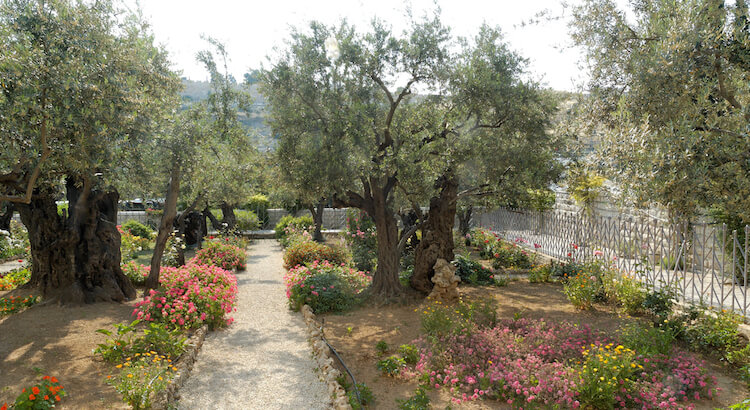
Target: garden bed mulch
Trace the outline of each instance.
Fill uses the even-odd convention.
[[[105,382],[105,377],[111,366],[94,358],[92,350],[105,341],[106,336],[95,331],[101,328],[109,328],[115,323],[130,322],[135,300],[127,303],[101,303],[71,307],[62,307],[55,305],[37,305],[18,313],[0,318],[0,405],[4,402],[12,403],[24,388],[38,383],[43,375],[50,375],[59,379],[67,394],[56,408],[63,409],[122,409],[129,408],[114,389]],[[0,296],[26,296],[33,293],[27,290],[19,289],[7,292],[0,292]],[[37,374],[34,368],[41,369],[42,374]]]
[[[411,396],[418,385],[417,381],[383,376],[375,367],[378,357],[375,346],[381,340],[385,340],[390,348],[388,354],[395,354],[399,345],[410,343],[420,336],[421,325],[420,316],[422,299],[415,298],[409,302],[380,306],[367,306],[342,314],[331,314],[318,316],[324,323],[325,335],[342,356],[346,364],[360,383],[365,382],[374,392],[376,403],[370,408],[385,409],[397,409],[396,399],[405,399]],[[513,318],[515,314],[530,319],[543,319],[549,322],[567,321],[573,323],[590,325],[592,329],[613,332],[623,325],[639,319],[617,314],[615,310],[608,306],[597,305],[594,311],[578,311],[567,301],[560,284],[531,284],[525,280],[511,282],[508,286],[499,288],[464,286],[460,287],[460,292],[466,299],[474,299],[488,296],[496,299],[499,304],[498,313],[500,318]],[[723,408],[741,401],[749,395],[745,385],[731,376],[732,370],[713,358],[705,357],[707,369],[717,377],[718,385],[722,390],[717,400],[696,402],[696,408],[714,409]],[[444,408],[449,405],[456,407],[450,400],[451,396],[443,389],[427,392],[434,408]],[[510,408],[505,404],[494,401],[476,401],[458,406],[466,409]]]

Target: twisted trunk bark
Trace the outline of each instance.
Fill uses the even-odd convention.
[[[234,207],[226,202],[222,202],[220,206],[223,215],[222,218],[222,224],[226,224],[225,229],[229,230],[233,230],[236,225],[236,217],[234,213]]]
[[[322,233],[323,214],[324,210],[325,203],[322,198],[315,207],[311,206],[308,208],[313,218],[314,223],[314,227],[313,240],[317,242],[323,242],[324,240]]]
[[[116,227],[119,194],[115,191],[102,192],[91,189],[89,182],[70,177],[66,181],[67,198],[69,202],[69,217],[58,215],[55,200],[51,195],[36,193],[32,196],[30,204],[16,204],[22,221],[29,231],[29,239],[31,247],[32,267],[31,279],[27,287],[37,286],[45,300],[66,304],[92,303],[102,301],[122,301],[134,298],[136,294],[135,288],[121,270],[120,235]]]
[[[451,173],[441,177],[436,184],[440,189],[438,195],[431,199],[427,218],[422,227],[422,239],[415,251],[415,261],[414,272],[410,280],[410,284],[414,289],[427,294],[434,285],[430,280],[434,275],[434,266],[438,259],[442,258],[449,262],[454,259],[453,228],[456,211],[456,202],[458,191],[458,184],[456,178]]]

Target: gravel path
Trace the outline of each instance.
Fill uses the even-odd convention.
[[[303,319],[300,314],[288,310],[283,283],[282,252],[276,240],[256,240],[250,248],[246,271],[237,273],[238,285],[237,311],[234,315],[235,321],[228,329],[209,333],[190,377],[180,391],[179,409],[329,409],[329,399],[326,387],[317,377],[309,346],[306,341]]]

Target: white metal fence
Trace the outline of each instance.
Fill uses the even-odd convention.
[[[541,252],[560,259],[573,258],[579,261],[598,258],[612,262],[620,271],[636,276],[651,288],[671,287],[684,302],[701,303],[723,309],[732,309],[747,316],[750,305],[748,298],[748,240],[750,236],[750,227],[744,226],[744,232],[728,231],[726,225],[714,224],[670,225],[655,219],[636,218],[587,217],[579,213],[553,211],[544,213],[511,209],[500,209],[490,212],[480,213],[473,219],[473,225],[491,229],[509,241],[517,241],[532,248],[536,245]]]

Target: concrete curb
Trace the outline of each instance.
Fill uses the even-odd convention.
[[[333,360],[329,355],[329,349],[323,339],[323,335],[322,328],[315,319],[315,315],[309,305],[304,305],[301,309],[307,328],[308,341],[312,347],[314,358],[320,372],[319,377],[327,386],[333,404],[332,408],[338,410],[352,410],[346,392],[336,379],[341,376],[341,372],[333,366]]]
[[[199,353],[209,328],[204,324],[186,341],[186,349],[174,365],[177,369],[171,383],[164,390],[154,393],[151,399],[152,408],[156,410],[164,410],[169,408],[173,403],[179,399],[179,389],[184,385],[188,378]]]

